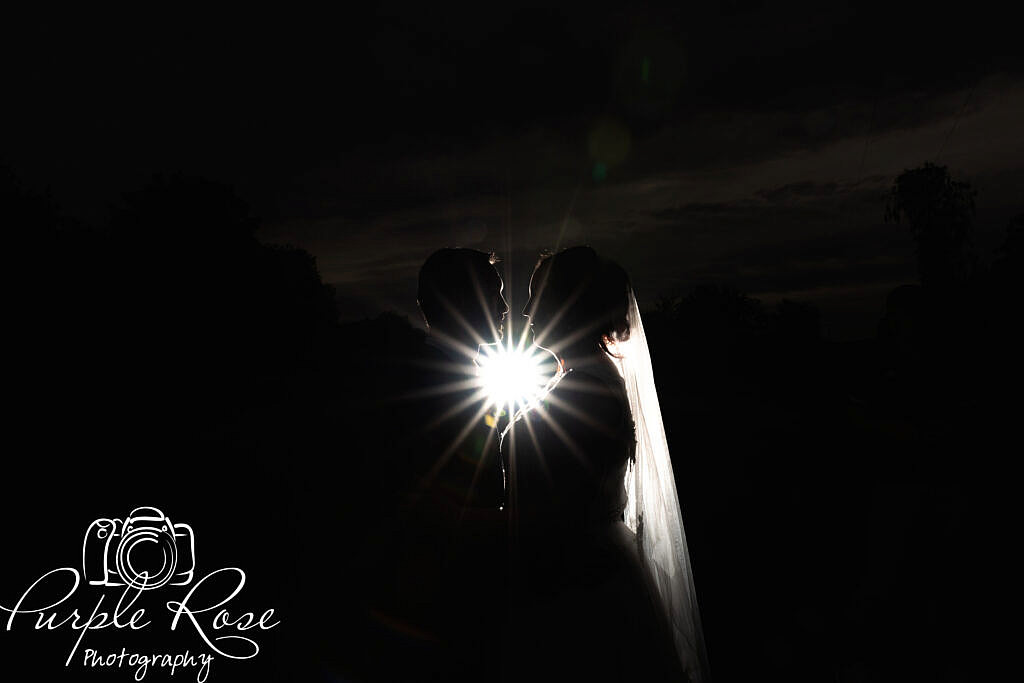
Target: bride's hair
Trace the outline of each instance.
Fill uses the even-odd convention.
[[[628,316],[630,284],[628,276],[622,267],[612,261],[601,258],[590,246],[577,246],[555,253],[543,253],[536,264],[531,282],[531,293],[535,310],[540,302],[547,301],[546,310],[558,312],[547,323],[553,325],[555,329],[541,331],[553,346],[596,346],[608,355],[615,356],[608,344],[628,340],[630,327]]]

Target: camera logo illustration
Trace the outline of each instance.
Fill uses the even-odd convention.
[[[102,518],[96,520],[88,527],[83,544],[83,576],[90,586],[129,586],[142,590],[151,590],[165,585],[180,586],[192,583],[195,565],[194,533],[188,524],[174,523],[160,510],[154,507],[138,507],[125,520]]]

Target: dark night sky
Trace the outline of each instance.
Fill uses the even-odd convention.
[[[590,3],[556,7],[485,3],[458,11],[430,3],[379,3],[376,9],[341,10],[331,15],[85,15],[9,20],[3,25],[6,137],[0,156],[31,187],[48,188],[67,213],[97,223],[122,191],[139,187],[152,172],[180,170],[232,183],[263,220],[263,239],[305,247],[316,256],[323,278],[335,285],[346,317],[392,308],[412,313],[416,268],[435,247],[457,245],[496,250],[511,267],[513,298],[522,303],[524,277],[539,248],[587,242],[624,263],[644,301],[707,281],[730,283],[768,303],[784,296],[818,304],[831,337],[870,336],[889,288],[915,279],[912,246],[905,228],[882,223],[886,192],[898,172],[932,159],[978,188],[978,243],[984,256],[997,245],[1009,217],[1024,209],[1024,73],[1012,21],[998,7],[975,3],[954,10],[934,3],[832,3],[731,0],[697,4],[636,3],[608,11]]]

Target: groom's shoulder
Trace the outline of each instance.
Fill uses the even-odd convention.
[[[467,384],[467,380],[471,375],[466,362],[460,363],[437,346],[422,343],[403,359],[402,379],[404,402],[412,406],[422,406],[426,409],[433,410],[438,406],[458,403],[470,388]]]

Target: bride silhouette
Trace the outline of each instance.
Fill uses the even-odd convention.
[[[565,374],[538,405],[517,416],[502,440],[501,449],[509,479],[508,504],[511,552],[510,615],[505,672],[508,680],[669,681],[707,681],[702,637],[678,503],[645,337],[627,274],[620,266],[600,258],[590,247],[575,247],[540,259],[534,271],[525,313],[534,331],[535,343],[555,353],[563,361]]]

